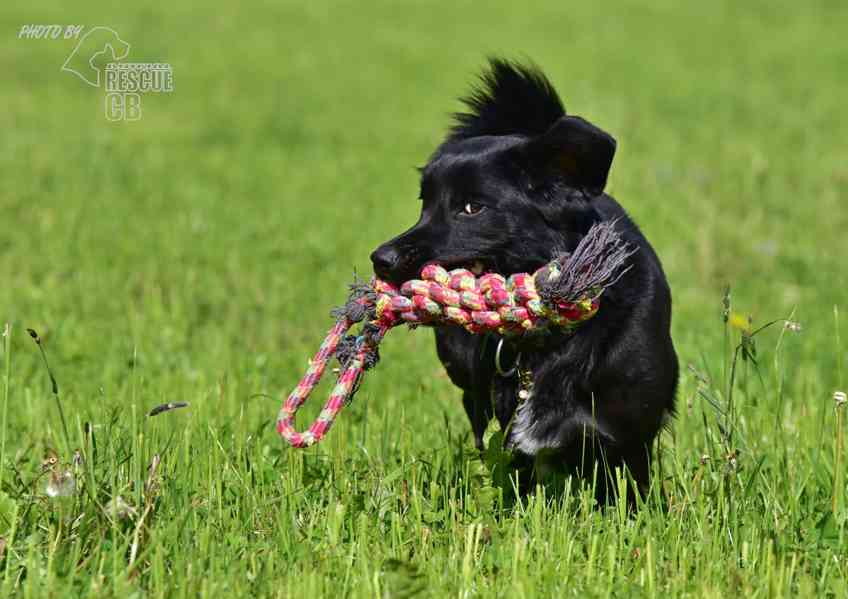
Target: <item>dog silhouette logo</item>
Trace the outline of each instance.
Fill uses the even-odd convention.
[[[130,44],[124,41],[113,28],[101,26],[96,26],[85,33],[80,39],[75,47],[62,66],[60,70],[73,73],[86,83],[94,87],[100,87],[102,79],[101,74],[106,64],[118,61],[127,57],[130,51]]]

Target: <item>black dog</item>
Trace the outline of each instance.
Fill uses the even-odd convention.
[[[613,221],[622,238],[638,250],[629,260],[631,269],[602,296],[599,313],[570,335],[556,334],[530,341],[503,341],[500,358],[502,372],[518,367],[506,375],[496,373],[495,356],[500,337],[472,335],[459,328],[436,328],[437,352],[452,381],[463,390],[463,401],[479,448],[485,429],[493,414],[508,431],[507,446],[515,452],[518,464],[530,465],[541,455],[589,479],[598,463],[597,492],[600,500],[610,499],[611,469],[624,464],[642,491],[649,481],[652,441],[673,410],[679,367],[670,335],[671,294],[656,253],[619,204],[603,192],[616,146],[614,138],[580,117],[567,116],[556,92],[540,70],[493,59],[480,87],[464,100],[471,112],[456,115],[456,124],[422,170],[420,199],[423,203],[420,219],[412,228],[380,246],[371,257],[377,275],[394,283],[416,277],[427,262],[437,262],[448,268],[464,266],[479,273],[483,269],[501,273],[532,272],[564,251],[572,251],[595,222]]]

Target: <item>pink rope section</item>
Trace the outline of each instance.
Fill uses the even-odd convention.
[[[497,274],[486,274],[478,279],[469,270],[457,269],[449,272],[437,265],[428,265],[421,271],[422,280],[406,281],[399,291],[389,283],[374,278],[370,284],[373,294],[355,301],[365,309],[372,309],[374,317],[370,323],[376,326],[370,336],[358,337],[358,348],[339,375],[336,384],[318,417],[305,432],[295,430],[295,415],[320,381],[328,363],[336,353],[339,343],[355,322],[344,316],[331,328],[298,385],[290,394],[279,413],[276,428],[279,434],[294,447],[304,448],[320,442],[354,392],[365,370],[366,355],[374,350],[390,328],[404,323],[414,325],[450,324],[462,326],[473,333],[494,332],[502,334],[520,334],[536,327],[544,320],[544,326],[573,327],[593,316],[598,308],[598,300],[590,298],[577,302],[562,302],[553,308],[542,302],[535,289],[533,276],[524,273],[511,276],[508,280]]]

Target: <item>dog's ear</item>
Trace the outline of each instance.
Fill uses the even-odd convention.
[[[526,142],[521,149],[522,166],[535,182],[543,183],[552,179],[558,179],[573,187],[583,190],[592,196],[600,194],[605,187],[616,147],[616,141],[612,136],[582,118],[574,116],[564,116],[558,120],[544,133]]]

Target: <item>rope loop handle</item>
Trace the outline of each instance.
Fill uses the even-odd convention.
[[[278,415],[276,427],[278,433],[295,448],[305,448],[318,443],[329,430],[338,414],[354,395],[365,369],[369,352],[375,351],[377,347],[371,345],[376,338],[376,334],[370,340],[360,335],[357,350],[340,372],[336,383],[320,413],[308,430],[299,433],[295,428],[295,414],[309,397],[313,389],[319,384],[328,363],[336,354],[340,342],[344,339],[344,335],[354,323],[347,319],[340,319],[329,331],[315,356],[310,360],[308,369],[296,388],[291,392]],[[378,333],[380,338],[386,333],[384,328]]]

